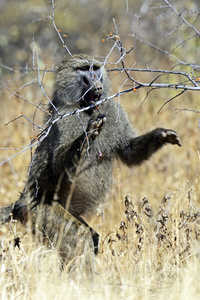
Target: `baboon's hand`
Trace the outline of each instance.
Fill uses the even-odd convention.
[[[158,138],[160,143],[165,144],[165,143],[176,144],[179,146],[182,146],[181,141],[178,135],[175,131],[167,129],[160,129],[160,132],[158,134]]]
[[[99,114],[96,120],[92,120],[90,123],[90,131],[92,138],[96,138],[99,134],[99,133],[101,130],[103,125],[106,121],[106,116],[104,114],[100,114],[100,116]]]

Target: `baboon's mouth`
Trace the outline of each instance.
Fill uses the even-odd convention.
[[[98,101],[100,100],[101,96],[98,92],[98,94],[89,94],[89,93],[85,95],[86,96],[82,98],[82,103],[80,103],[84,106],[88,106],[94,104]]]
[[[97,102],[99,99],[100,101],[101,95],[99,94],[95,95],[91,95],[90,97],[91,101],[92,104]]]

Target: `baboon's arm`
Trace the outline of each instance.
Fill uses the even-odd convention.
[[[130,166],[131,165],[137,165],[142,163],[143,161],[148,159],[154,153],[158,150],[164,145],[168,143],[172,144],[176,144],[180,146],[181,146],[181,142],[179,137],[175,131],[168,129],[160,128],[158,128],[146,134],[133,138],[129,138],[119,150],[119,155],[123,162]]]
[[[76,166],[80,158],[84,156],[85,152],[89,149],[91,143],[99,134],[106,121],[105,115],[97,113],[94,117],[89,119],[85,126],[81,125],[79,120],[76,120],[76,124],[75,121],[73,127],[73,122],[69,123],[65,122],[60,126],[61,133],[59,139],[59,141],[55,141],[53,147],[54,150],[52,164],[53,162],[53,169],[59,172],[65,167],[69,168],[72,166]],[[76,127],[78,128],[77,133],[76,131]],[[63,125],[67,123],[66,126]]]

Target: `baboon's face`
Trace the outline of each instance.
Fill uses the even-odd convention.
[[[82,92],[81,105],[83,106],[87,106],[94,103],[99,100],[101,96],[103,93],[103,76],[102,71],[100,66],[96,64],[92,64],[90,65],[88,64],[77,68],[76,70],[78,77],[78,82],[80,83],[80,87],[82,87]]]
[[[58,78],[57,83],[59,91],[62,91],[62,94],[65,101],[70,102],[76,102],[80,104],[80,106],[88,106],[95,103],[97,101],[102,97],[106,97],[108,93],[109,87],[109,81],[105,69],[102,64],[98,61],[87,55],[75,55],[62,62],[58,70]]]

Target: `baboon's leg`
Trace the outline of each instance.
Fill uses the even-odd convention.
[[[92,274],[94,267],[94,247],[92,235],[89,227],[79,221],[59,204],[53,205],[46,205],[48,204],[35,207],[31,212],[31,216],[33,224],[37,225],[37,228],[43,232],[45,237],[50,241],[57,250],[61,258],[65,264],[71,264],[72,268],[77,266],[75,266],[77,261],[79,266],[84,272]]]
[[[77,219],[82,223],[89,228],[92,236],[94,247],[94,253],[96,254],[98,253],[99,241],[99,234],[85,222],[82,218],[78,217]]]

